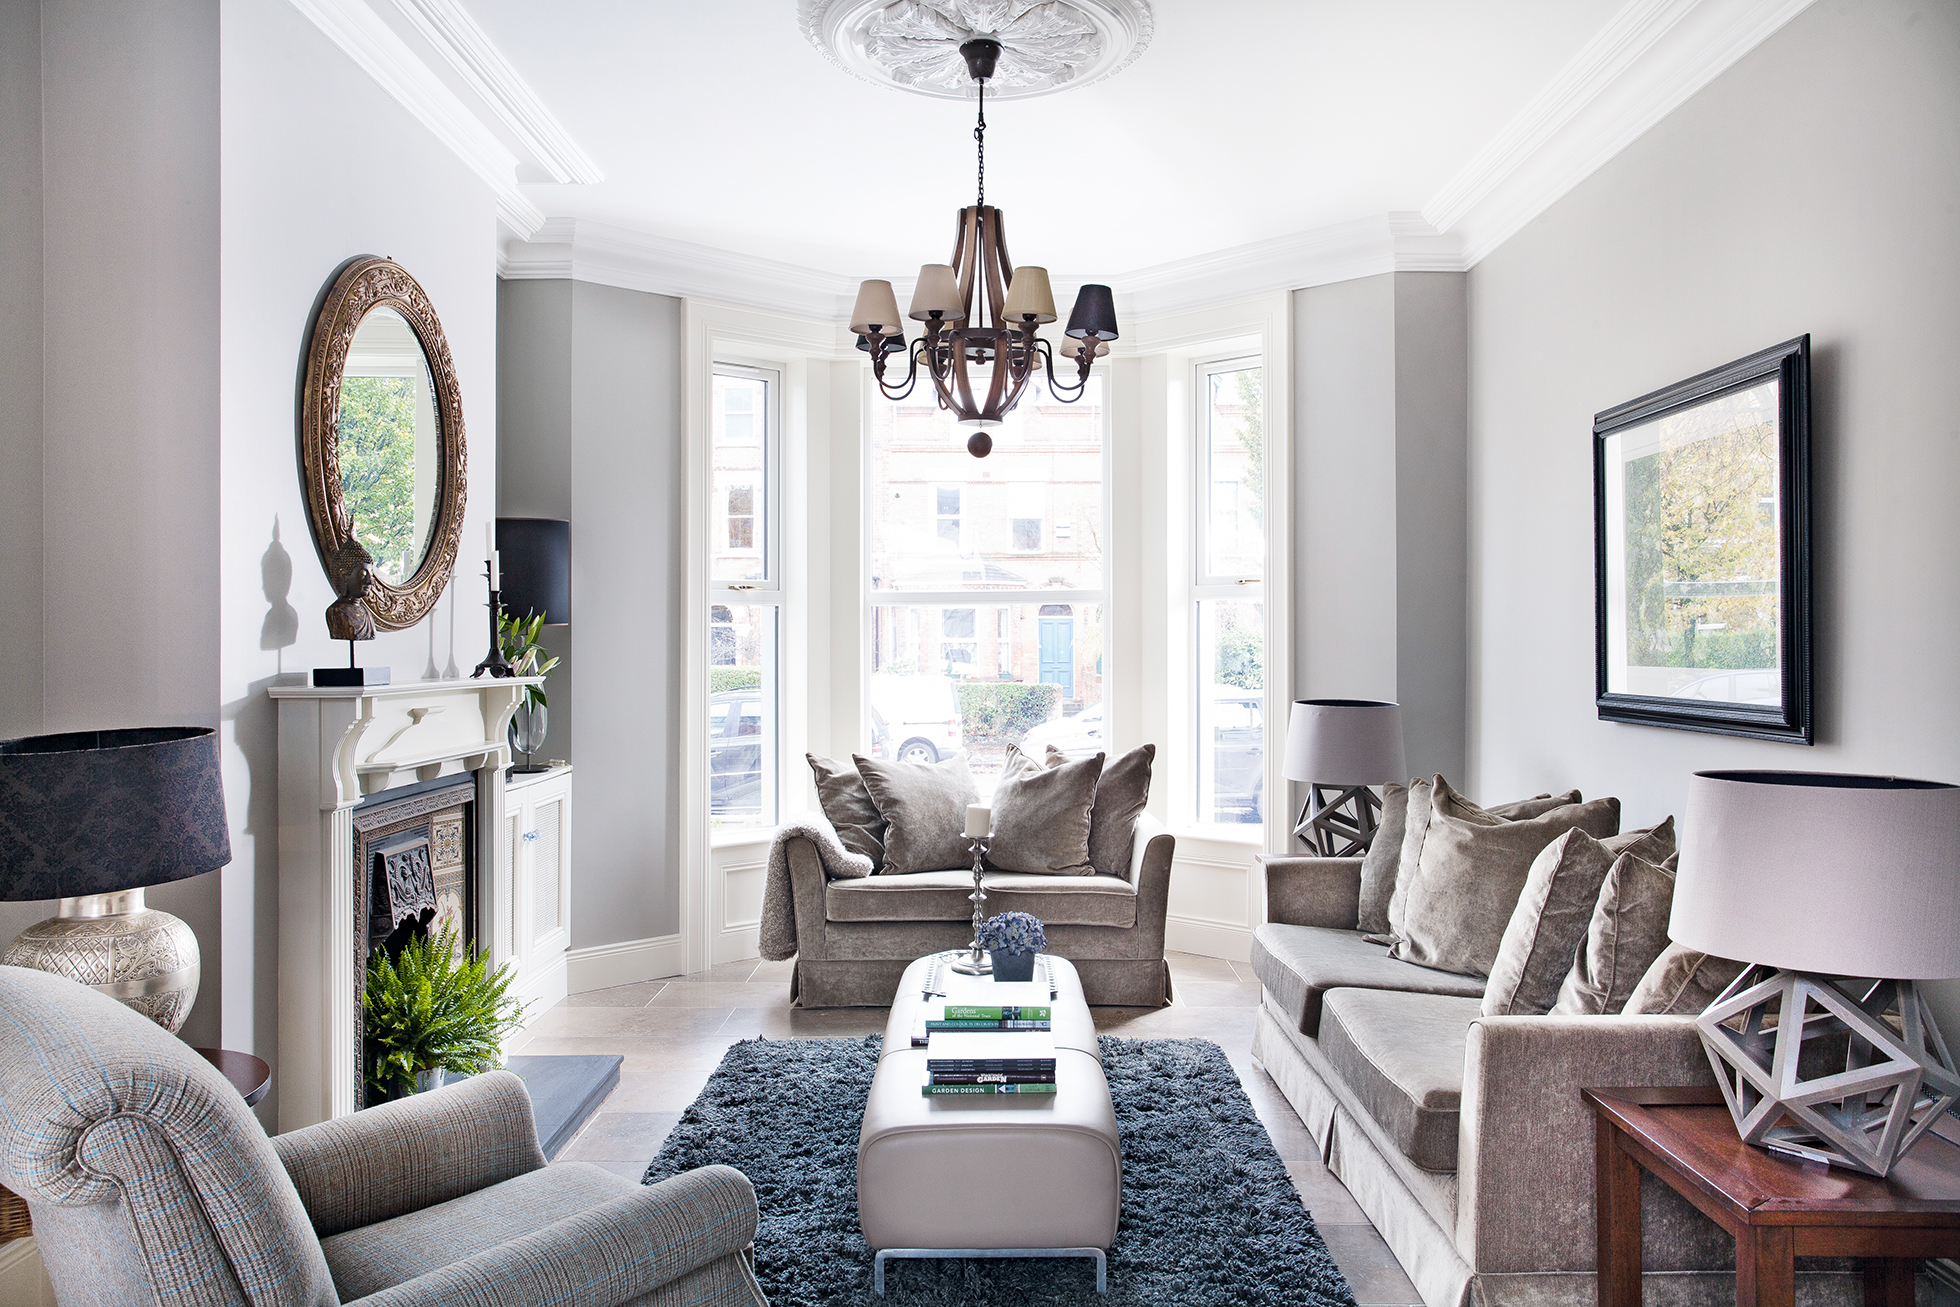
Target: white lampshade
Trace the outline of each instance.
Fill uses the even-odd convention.
[[[1036,323],[1045,324],[1056,320],[1057,314],[1046,268],[1025,264],[1014,272],[1003,308],[1003,316],[1006,324],[1021,325],[1031,316]]]
[[[910,317],[915,320],[928,321],[936,311],[943,321],[957,321],[965,316],[965,307],[961,299],[955,274],[950,265],[929,264],[921,266],[910,308]]]
[[[1407,779],[1399,704],[1391,702],[1337,699],[1296,700],[1292,709],[1282,772],[1288,780],[1352,786],[1382,784]]]
[[[1059,345],[1059,352],[1065,357],[1071,360],[1078,359],[1085,345],[1093,343],[1093,352],[1089,355],[1092,359],[1101,357],[1109,352],[1109,343],[1099,339],[1092,342],[1077,338],[1064,336]]]
[[[1775,771],[1697,772],[1690,781],[1670,926],[1670,937],[1683,946],[1733,960],[1816,974],[1906,980],[1960,978],[1960,786],[1890,777]]]
[[[861,283],[849,328],[855,334],[894,335],[902,332],[902,319],[899,314],[892,284],[885,280],[867,280]]]

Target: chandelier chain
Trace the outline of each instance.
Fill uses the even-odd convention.
[[[978,190],[977,205],[984,206],[985,165],[984,150],[984,136],[986,125],[984,110],[985,78],[977,79],[979,112],[977,124],[973,134],[977,144],[978,172]]]

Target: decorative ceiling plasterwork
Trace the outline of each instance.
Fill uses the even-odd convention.
[[[1097,82],[1127,67],[1149,44],[1155,23],[1147,0],[799,0],[799,23],[805,35],[839,67],[869,81],[940,98],[971,99],[975,88],[958,47],[969,39],[988,36],[1003,45],[997,72],[988,85],[988,99],[1030,97]]]

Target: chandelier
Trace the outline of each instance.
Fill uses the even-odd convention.
[[[1036,331],[1058,318],[1046,268],[1028,265],[1015,270],[1007,254],[1001,210],[984,203],[985,83],[993,76],[1002,48],[997,40],[976,37],[958,47],[980,95],[977,126],[978,190],[976,205],[960,209],[951,263],[922,265],[909,311],[910,319],[924,324],[923,334],[908,344],[891,281],[863,281],[850,322],[860,349],[869,353],[880,392],[895,402],[911,395],[924,365],[941,407],[954,413],[959,425],[975,429],[966,446],[974,457],[985,457],[992,449],[991,429],[1000,426],[1038,371],[1045,373],[1050,391],[1063,403],[1081,398],[1095,358],[1105,354],[1118,333],[1111,289],[1104,285],[1082,285],[1066,327],[1060,352],[1077,363],[1073,384],[1056,379],[1052,345]],[[887,359],[907,352],[909,365],[902,381],[887,380]]]

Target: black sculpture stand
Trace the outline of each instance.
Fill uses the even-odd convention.
[[[501,646],[500,619],[501,615],[500,592],[493,587],[489,592],[490,649],[486,658],[477,665],[471,674],[473,678],[488,674],[496,678],[508,678],[515,675],[515,669],[504,656]],[[486,566],[486,580],[489,571]]]
[[[312,684],[317,688],[340,688],[388,685],[391,680],[389,667],[358,667],[355,661],[355,642],[350,638],[347,642],[349,647],[349,662],[347,668],[314,668],[312,675]]]

